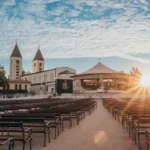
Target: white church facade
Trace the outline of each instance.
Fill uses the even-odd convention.
[[[68,67],[60,67],[47,70],[44,70],[44,65],[45,61],[39,48],[38,49],[32,62],[32,73],[27,73],[23,74],[22,63],[22,61],[23,59],[18,46],[17,43],[16,44],[12,53],[10,57],[10,63],[9,82],[9,89],[14,89],[18,90],[19,89],[24,90],[33,91],[37,93],[43,92],[50,93],[54,93],[55,91],[55,80],[58,79],[68,79],[72,76],[76,74],[76,70],[73,69]]]

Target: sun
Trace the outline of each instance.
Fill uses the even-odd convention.
[[[144,75],[143,75],[141,79],[140,84],[143,86],[150,86],[150,76]]]

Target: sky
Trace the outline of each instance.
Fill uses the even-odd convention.
[[[77,70],[77,72],[81,72],[91,67],[100,60],[101,62],[115,70],[129,72],[133,66],[137,66],[141,71],[148,74],[149,73],[150,57],[150,26],[149,28],[150,20],[150,0],[29,0],[0,0],[0,64],[4,66],[8,73],[9,67],[9,58],[16,42],[17,42],[23,57],[23,67],[25,71],[31,71],[32,60],[39,46],[45,59],[45,69],[49,69],[61,66],[66,66],[71,67]]]

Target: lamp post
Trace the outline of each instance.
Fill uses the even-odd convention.
[[[42,83],[44,82],[41,82],[40,88],[40,92],[42,96],[43,90]]]

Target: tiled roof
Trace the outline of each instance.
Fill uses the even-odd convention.
[[[70,71],[66,70],[59,73],[60,74],[76,74]]]
[[[86,71],[80,74],[91,74],[104,73],[120,73],[106,66],[100,62],[99,61],[96,65]]]
[[[18,47],[17,42],[10,57],[21,57],[22,59],[22,56]]]
[[[30,83],[32,83],[30,81],[21,79],[11,79],[10,78],[9,83],[27,83],[25,84]]]
[[[44,59],[40,50],[39,48],[33,60],[40,60],[44,61]]]

